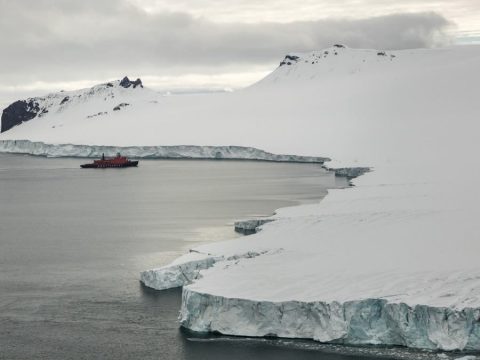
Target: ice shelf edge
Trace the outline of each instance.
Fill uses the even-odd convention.
[[[181,326],[196,332],[215,332],[227,335],[258,337],[274,337],[312,339],[320,342],[350,345],[378,345],[403,346],[411,348],[450,351],[480,351],[480,308],[455,309],[422,305],[411,306],[403,303],[391,303],[384,299],[365,299],[343,302],[330,302],[316,301],[312,302],[292,301],[277,302],[232,298],[197,292],[184,286],[182,296],[182,305],[180,315]]]
[[[49,157],[70,157],[97,158],[105,154],[105,156],[114,156],[119,152],[123,155],[133,158],[156,159],[213,159],[244,160],[254,160],[278,162],[287,162],[312,163],[323,164],[331,159],[323,157],[277,154],[270,153],[256,148],[239,146],[201,146],[193,145],[157,146],[118,146],[63,144],[49,144],[42,142],[35,142],[28,140],[0,140],[0,152],[7,153],[25,154]]]

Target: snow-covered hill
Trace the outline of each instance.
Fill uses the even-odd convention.
[[[355,140],[375,137],[370,127],[377,118],[382,117],[387,126],[385,131],[400,131],[406,122],[402,118],[418,110],[427,118],[435,117],[447,107],[447,113],[439,115],[455,117],[460,110],[450,106],[454,86],[464,88],[470,81],[463,81],[476,67],[479,52],[477,45],[433,50],[410,50],[387,52],[334,47],[313,53],[288,55],[299,57],[296,61],[288,61],[258,83],[246,89],[230,93],[163,96],[145,88],[122,88],[112,81],[113,87],[106,84],[76,92],[78,97],[62,93],[45,96],[45,108],[48,112],[0,134],[0,140],[28,140],[50,144],[134,146],[199,145],[232,145],[258,148],[274,153],[332,157],[338,160],[356,161],[369,166],[370,158],[356,156]],[[378,145],[401,149],[401,137],[396,137],[393,143],[389,141]],[[467,110],[474,105],[455,95],[458,104]],[[381,157],[386,151],[375,151],[370,156]],[[66,96],[73,99],[60,106]],[[130,104],[113,111],[122,104]]]
[[[311,338],[321,341],[358,344],[387,344],[446,350],[463,349],[480,350],[480,267],[477,262],[480,251],[479,199],[480,169],[477,164],[480,104],[478,97],[480,46],[463,46],[444,49],[389,51],[351,49],[339,46],[312,53],[289,54],[272,74],[249,88],[232,93],[167,97],[145,95],[148,89],[140,89],[138,98],[121,99],[131,105],[114,112],[111,104],[103,106],[99,99],[93,112],[84,105],[74,105],[62,112],[51,111],[1,134],[0,140],[26,140],[66,144],[131,146],[186,145],[233,145],[264,149],[273,153],[330,156],[336,166],[364,165],[373,167],[373,171],[355,180],[355,188],[331,191],[320,204],[284,209],[260,233],[244,238],[201,246],[169,266],[142,273],[142,279],[148,286],[159,288],[192,283],[184,288],[181,323],[186,327],[199,331],[218,331],[225,334]],[[88,118],[89,114],[108,110],[108,115]]]
[[[45,96],[16,101],[3,110],[2,115],[2,124],[1,131],[4,132],[27,121],[34,119],[39,119],[52,115],[69,116],[72,109],[77,112],[78,116],[88,118],[107,115],[111,111],[117,111],[129,105],[126,101],[136,101],[139,99],[155,98],[155,93],[150,90],[143,89],[143,85],[140,79],[132,82],[126,77],[121,80],[114,81],[94,86],[91,88],[74,91],[61,91],[57,93],[52,93]]]

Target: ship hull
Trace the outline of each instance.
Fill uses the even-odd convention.
[[[101,164],[95,164],[97,163],[89,164],[83,164],[79,166],[82,168],[118,168],[133,167],[137,167],[138,165],[138,161],[128,161],[127,163],[117,164],[112,163],[112,164],[107,163]]]

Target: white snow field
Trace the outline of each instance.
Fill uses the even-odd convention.
[[[383,344],[442,350],[480,350],[480,218],[479,122],[480,46],[459,46],[444,49],[391,51],[362,50],[337,47],[307,54],[291,54],[278,69],[257,84],[235,93],[188,96],[157,97],[146,89],[126,89],[147,94],[128,101],[133,105],[108,115],[87,119],[86,114],[107,110],[103,100],[48,113],[1,134],[0,140],[27,140],[55,144],[69,144],[129,146],[136,145],[235,145],[262,149],[274,153],[332,157],[334,167],[369,166],[374,170],[354,180],[354,188],[331,191],[321,203],[277,210],[275,221],[262,225],[262,232],[242,238],[199,246],[170,265],[143,272],[140,279],[148,286],[159,289],[184,285],[180,324],[195,331],[213,331],[234,335],[309,338],[324,342],[351,344]]]

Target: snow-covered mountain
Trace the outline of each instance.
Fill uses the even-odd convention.
[[[52,93],[45,96],[16,101],[3,110],[1,121],[1,132],[4,132],[16,126],[33,119],[39,119],[51,114],[66,115],[73,109],[77,111],[88,118],[107,115],[111,111],[118,111],[130,104],[125,101],[132,101],[141,98],[155,97],[155,93],[150,90],[144,90],[141,80],[132,81],[125,76],[122,80],[119,80],[97,85],[91,88],[74,91],[61,91],[57,93]]]
[[[456,101],[463,102],[457,94],[471,81],[462,81],[476,71],[479,51],[477,45],[444,49],[391,51],[366,50],[338,47],[302,54],[289,54],[278,68],[264,79],[246,89],[230,93],[163,96],[145,87],[120,87],[118,81],[75,92],[51,94],[38,101],[39,112],[35,118],[0,134],[0,140],[27,140],[52,144],[132,146],[205,145],[240,146],[258,148],[274,153],[332,157],[338,160],[348,160],[347,166],[358,161],[369,166],[367,157],[359,158],[357,149],[352,148],[356,139],[374,136],[369,128],[377,118],[382,117],[390,125],[385,131],[393,131],[407,123],[401,118],[415,116],[434,117],[456,116],[456,110],[448,108],[446,113],[438,114],[441,108]],[[398,137],[392,142],[387,142],[381,145],[398,149],[402,138]],[[383,152],[373,151],[371,156],[382,157]],[[468,110],[473,104],[458,104]],[[69,101],[61,104],[68,95]]]
[[[112,101],[99,96],[85,102],[73,102],[68,106],[55,105],[48,112],[0,134],[0,149],[29,151],[56,144],[87,147],[98,146],[234,145],[247,148],[259,148],[274,153],[332,157],[335,166],[369,165],[374,170],[356,179],[354,188],[333,191],[319,204],[283,209],[257,234],[224,242],[204,245],[165,267],[144,272],[141,281],[155,289],[184,285],[181,318],[182,325],[197,331],[216,331],[226,334],[310,338],[325,342],[360,344],[385,344],[444,350],[480,350],[480,305],[479,226],[480,169],[477,165],[480,105],[478,97],[480,46],[461,46],[442,49],[389,51],[350,49],[339,45],[325,50],[286,56],[275,71],[249,88],[231,93],[163,97],[145,88],[121,89]],[[112,108],[122,103],[131,104],[116,112]]]
[[[45,96],[16,101],[3,110],[1,133],[35,118],[35,122],[13,130],[1,138],[43,141],[50,143],[92,144],[93,132],[101,133],[108,132],[108,137],[99,138],[95,145],[166,145],[164,136],[159,131],[154,135],[149,135],[154,124],[157,129],[165,122],[163,111],[179,111],[177,103],[188,104],[192,110],[183,112],[189,122],[193,117],[204,121],[212,115],[224,117],[223,108],[216,112],[215,107],[225,100],[228,105],[242,107],[244,91],[239,94],[222,94],[218,97],[198,98],[199,94],[193,94],[186,98],[171,100],[143,86],[141,80],[131,81],[126,77],[121,80],[114,81],[75,91],[52,93]],[[286,85],[290,83],[295,87],[301,80],[313,82],[324,81],[331,77],[370,71],[378,72],[387,62],[387,71],[392,66],[388,64],[397,56],[392,53],[372,50],[350,50],[341,45],[336,45],[332,48],[305,54],[288,54],[277,70],[250,88],[260,89],[271,86]],[[125,133],[125,128],[132,130],[131,121],[134,116],[136,125],[133,133]],[[125,110],[130,107],[127,116],[120,117],[115,111]],[[85,130],[84,136],[73,136],[74,130]],[[233,121],[227,118],[223,122],[231,126]],[[252,101],[251,105],[258,106],[258,101]],[[198,102],[205,102],[206,106],[201,106]]]
[[[397,52],[389,51],[383,51],[368,49],[351,49],[339,44],[337,44],[330,48],[319,51],[313,51],[309,53],[293,53],[289,54],[281,61],[278,69],[255,85],[263,85],[283,82],[314,81],[320,81],[341,76],[345,74],[353,75],[358,73],[367,72],[372,72],[391,71],[396,65],[395,61]],[[401,62],[406,61],[410,57],[408,53],[398,52],[402,54]]]

